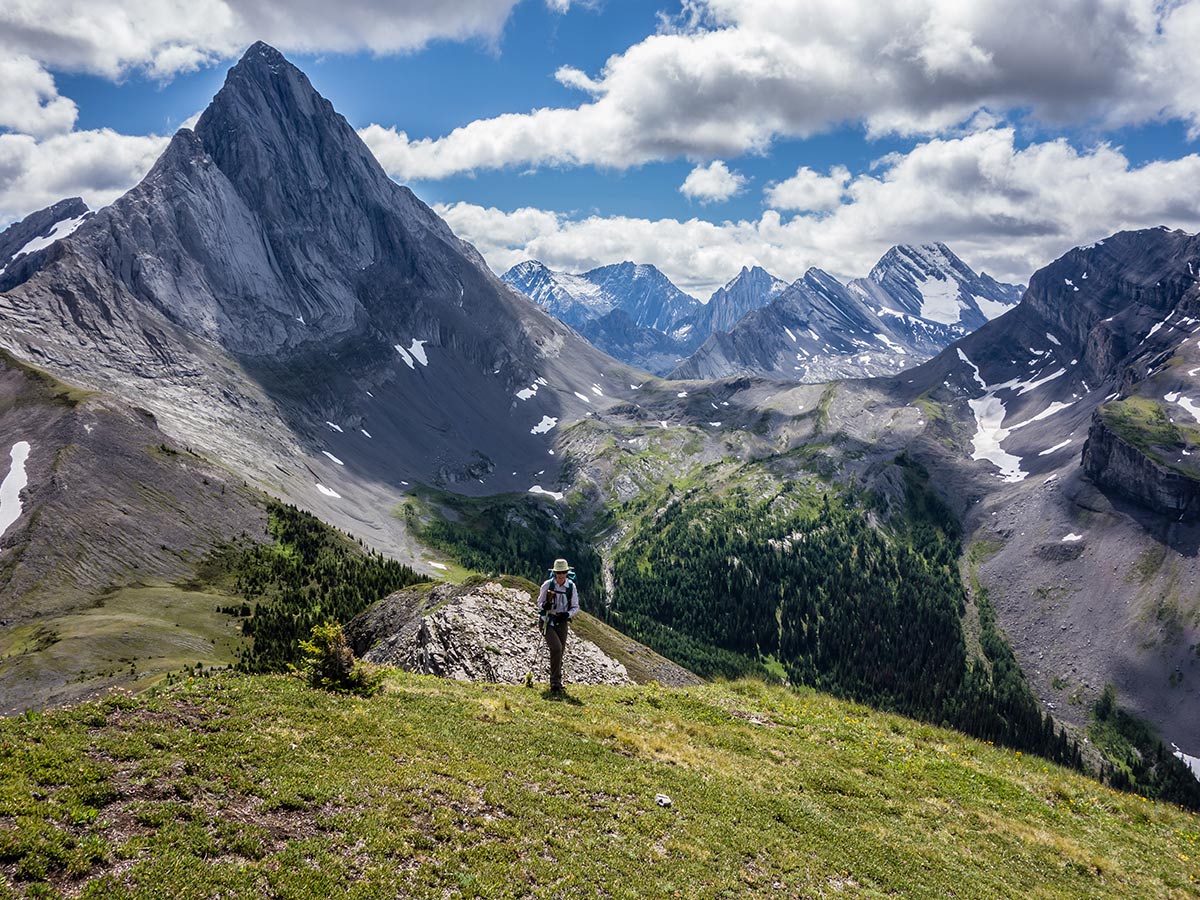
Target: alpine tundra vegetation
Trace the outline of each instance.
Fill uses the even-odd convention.
[[[247,42],[242,30],[176,36],[144,60],[0,12],[11,104],[0,104],[0,148],[16,153],[0,172],[0,398],[0,857],[0,897],[652,897],[811,896],[1194,897],[1200,889],[1200,461],[1200,223],[1182,186],[1200,183],[1182,160],[1132,166],[1119,149],[1138,103],[1089,93],[1087,121],[1114,141],[1090,152],[1005,131],[994,116],[1048,128],[1074,107],[1029,85],[1030,58],[1052,68],[1087,35],[1025,34],[986,2],[961,21],[937,1],[919,26],[882,7],[865,16],[779,16],[774,4],[698,0],[655,18],[653,39],[610,57],[595,78],[564,60],[553,90],[586,92],[590,103],[444,126],[425,118],[409,132],[348,120],[279,49],[253,42],[202,111],[146,151],[145,164],[116,191],[40,197],[23,156],[71,146],[75,108],[42,64],[87,77],[198,78]],[[860,169],[770,171],[772,148],[792,141],[814,150],[831,122],[801,120],[758,82],[715,92],[699,66],[748,36],[785,83],[792,63],[771,54],[795,43],[798,59],[840,58],[870,45],[877,86],[938,84],[933,96],[845,97],[836,117],[876,143]],[[677,155],[691,167],[671,203],[740,205],[756,177],[771,208],[755,223],[562,214],[443,201],[492,168],[538,195],[547,168],[594,167],[625,202]],[[354,36],[359,9],[320,40],[289,32],[280,45],[332,51],[305,64],[356,119],[368,115],[331,73],[360,45],[391,65],[462,50],[462,37],[483,37],[498,61],[511,2],[492,0],[490,26],[449,3],[418,23],[409,7],[374,11],[365,44]],[[1191,82],[1134,65],[1179,44],[1183,2],[1121,15],[1100,3],[1100,39],[1153,32],[1126,57],[1084,52],[1105,74],[1049,81],[1102,86],[1132,67],[1140,86]],[[573,621],[563,691],[551,691],[534,601],[550,560],[570,560],[585,609]],[[561,23],[566,44],[584,17],[611,24],[603,4],[523,3],[511,20]],[[1152,118],[1195,131],[1190,97],[1154,94]],[[917,170],[936,221],[896,221]],[[1117,216],[1078,167],[1103,163],[1123,208]],[[578,114],[605,121],[616,104],[625,124],[598,129],[617,149],[598,153]],[[414,82],[394,94],[426,116],[452,115]],[[661,86],[659,122],[627,84]],[[983,229],[969,199],[995,181]],[[1051,209],[1047,192],[1061,181],[1081,192]],[[690,121],[700,107],[738,117],[745,122]],[[64,150],[57,185],[73,184],[76,157]],[[1168,203],[1145,205],[1159,182],[1176,186]],[[262,23],[295,19],[268,3]],[[9,213],[15,190],[40,198]]]

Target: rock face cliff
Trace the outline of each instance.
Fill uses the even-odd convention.
[[[1124,439],[1100,410],[1094,414],[1082,452],[1082,471],[1096,485],[1175,521],[1193,521],[1200,518],[1200,468],[1189,459],[1178,455],[1183,453],[1200,455],[1200,433],[1193,429],[1190,440],[1182,435],[1176,435],[1172,446],[1153,449],[1138,446]],[[1176,457],[1168,462],[1166,454]]]
[[[252,475],[306,509],[388,551],[411,559],[411,542],[389,510],[418,481],[472,494],[554,488],[561,459],[553,451],[558,429],[618,402],[638,379],[493,275],[476,252],[406,188],[391,181],[352,129],[299,71],[270,46],[258,43],[237,64],[193,130],[181,129],[141,184],[9,273],[0,284],[0,346],[72,383],[109,392],[151,410],[166,431],[187,445]]]
[[[356,654],[371,662],[395,666],[409,671],[463,680],[521,684],[530,677],[537,682],[548,682],[549,657],[535,612],[534,597],[525,589],[491,581],[467,586],[444,585],[399,591],[362,613],[346,626],[346,633]],[[634,681],[625,665],[585,636],[605,627],[581,612],[573,624],[563,665],[567,684],[628,684]],[[655,674],[660,682],[677,684],[694,683],[699,679],[659,657]],[[645,648],[641,648],[644,666]]]

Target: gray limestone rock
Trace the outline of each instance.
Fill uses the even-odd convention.
[[[493,581],[464,588],[452,585],[402,591],[382,601],[347,624],[346,632],[354,650],[367,661],[399,667],[409,671],[462,680],[520,684],[530,675],[540,683],[548,680],[549,656],[529,594],[518,588],[507,588]],[[633,682],[623,665],[572,630],[564,660],[564,674],[568,684],[629,684]]]

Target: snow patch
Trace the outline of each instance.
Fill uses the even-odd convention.
[[[326,424],[333,430],[339,433],[344,433],[342,428],[332,422],[326,421]]]
[[[961,360],[971,366],[973,373],[975,379],[985,391],[989,388],[982,378],[980,371],[976,365],[968,358],[960,347],[957,352]]]
[[[586,403],[590,403],[589,397],[577,391],[573,393],[576,397]]]
[[[87,217],[87,213],[75,218],[63,220],[57,223],[47,235],[33,238],[11,256],[10,261],[14,260],[23,255],[32,253],[45,248],[74,232]]]
[[[1060,341],[1050,333],[1046,333],[1045,335],[1048,340],[1052,343],[1057,346],[1061,346]]]
[[[1050,404],[1046,409],[1029,419],[1012,426],[1007,430],[1013,431],[1049,417],[1073,405],[1073,403],[1067,403],[1055,401]]]
[[[999,469],[1002,479],[1006,482],[1020,482],[1028,475],[1020,469],[1021,459],[1003,450],[1001,446],[1002,441],[1009,435],[1009,430],[1001,426],[1006,413],[1004,405],[992,392],[980,399],[967,401],[977,420],[978,431],[973,440],[973,448],[972,459],[989,461]]]
[[[444,571],[448,571],[449,567],[447,565],[436,562],[431,561],[427,561],[430,566],[437,569]]]
[[[529,493],[545,495],[559,501],[563,499],[563,493],[559,492],[555,492],[544,489],[539,485],[534,484],[528,491]]]
[[[951,325],[959,322],[963,305],[959,299],[959,284],[952,279],[931,278],[917,285],[923,299],[920,313],[921,317],[942,324]]]
[[[1200,780],[1200,758],[1188,755],[1182,752],[1178,746],[1172,743],[1173,755],[1184,763],[1191,771],[1196,778]]]
[[[31,450],[31,445],[26,441],[18,441],[12,448],[10,452],[11,465],[9,471],[0,486],[0,536],[20,517],[22,510],[20,492],[27,486],[27,476],[25,465]]]
[[[1073,533],[1069,533],[1069,534],[1062,538],[1060,542],[1077,542],[1083,539],[1083,535]]]
[[[557,417],[543,416],[542,420],[529,432],[534,435],[548,433],[552,428],[556,426],[558,421]]]
[[[428,366],[428,359],[424,347],[427,341],[414,339],[408,351],[422,366]]]
[[[344,466],[344,462],[338,458],[328,451],[322,451],[323,454],[336,464],[340,466]]]
[[[980,310],[988,320],[994,319],[1013,308],[1011,305],[986,298],[976,296],[975,301]]]
[[[795,335],[791,330],[784,326],[784,330],[793,343],[797,343],[797,339]]]
[[[316,486],[319,492],[324,495],[336,499],[341,499],[341,495],[333,490],[318,482]]]
[[[1189,412],[1199,423],[1200,421],[1200,406],[1198,406],[1189,398],[1184,397],[1179,400],[1179,405]]]
[[[415,370],[415,364],[419,363],[423,366],[428,366],[428,359],[424,347],[427,341],[414,339],[409,348],[405,349],[401,344],[393,345],[409,368]]]
[[[370,438],[372,437],[369,432],[368,432],[364,429],[360,429],[361,432],[365,437]]]
[[[1071,443],[1071,439],[1067,439],[1058,444],[1040,452],[1038,456],[1046,456],[1054,453],[1066,447]]]

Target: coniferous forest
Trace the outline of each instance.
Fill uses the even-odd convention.
[[[411,507],[405,510],[406,521],[421,541],[448,554],[464,566],[483,573],[519,575],[539,585],[543,582],[554,559],[562,556],[572,565],[582,601],[589,606],[598,604],[600,557],[587,539],[563,526],[544,501],[528,498],[482,501],[446,494],[440,501],[451,508],[454,520],[437,515],[427,522],[421,522]]]
[[[344,623],[375,602],[402,587],[426,580],[408,567],[363,548],[356,542],[294,506],[273,502],[269,506],[268,534],[276,541],[272,544],[251,543],[220,548],[214,564],[229,573],[235,591],[243,597],[243,604],[224,610],[244,617],[243,633],[253,640],[249,649],[244,651],[237,668],[256,673],[284,671],[299,659],[300,641],[308,639],[314,626],[332,621]]]
[[[804,684],[896,712],[954,726],[976,736],[1079,765],[1079,751],[1039,708],[985,601],[978,614],[982,658],[969,656],[962,622],[969,603],[959,572],[960,539],[952,514],[926,489],[924,473],[901,457],[905,510],[882,524],[881,510],[870,501],[826,492],[817,502],[803,494],[813,489],[788,485],[766,497],[735,487],[722,496],[702,486],[670,499],[649,527],[643,527],[615,559],[616,601],[610,615],[615,625],[700,674],[729,676],[781,670],[792,684]]]

